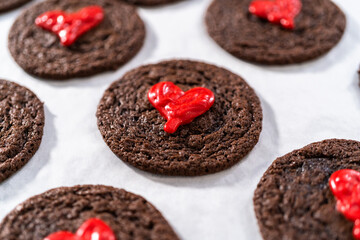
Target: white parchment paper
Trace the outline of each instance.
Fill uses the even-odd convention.
[[[211,240],[226,239],[261,239],[253,210],[252,196],[260,177],[275,158],[315,141],[331,138],[342,138],[360,140],[360,90],[356,73],[360,60],[360,0],[335,0],[346,14],[348,25],[343,39],[331,52],[320,59],[303,64],[283,67],[265,67],[244,62],[233,57],[216,45],[207,34],[203,18],[210,0],[189,0],[183,2],[156,8],[140,8],[139,12],[146,25],[147,31],[147,38],[144,46],[138,55],[118,71],[99,75],[85,79],[77,79],[61,82],[40,80],[28,75],[13,61],[7,48],[7,35],[13,21],[24,8],[0,15],[0,78],[14,81],[31,89],[45,104],[45,114],[46,120],[45,131],[40,149],[24,168],[0,186],[0,220],[19,203],[34,195],[56,187],[80,184],[105,184],[125,189],[143,196],[155,205],[168,220],[182,239],[196,240],[203,239]],[[140,171],[125,164],[116,157],[105,144],[97,128],[95,114],[98,103],[105,89],[127,71],[146,63],[152,63],[171,58],[184,58],[201,60],[225,67],[245,78],[261,98],[264,116],[263,129],[259,142],[250,154],[239,164],[226,171],[208,176],[189,178],[157,176]]]

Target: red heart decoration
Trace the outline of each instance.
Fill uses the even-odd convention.
[[[295,26],[294,21],[295,17],[300,13],[302,6],[301,0],[255,0],[250,4],[249,8],[249,12],[261,18],[267,19],[271,23],[279,24],[283,27],[287,29],[294,29]]]
[[[357,221],[356,219],[353,230],[353,235],[356,240],[360,240],[360,220],[358,219]]]
[[[100,219],[92,218],[83,223],[74,235],[72,232],[63,231],[57,232],[50,235],[43,239],[44,240],[116,240],[116,238],[113,232],[109,226],[101,220]]]
[[[99,24],[103,20],[104,16],[103,9],[99,6],[88,6],[75,13],[69,14],[62,11],[50,11],[43,14],[37,17],[35,21],[36,25],[46,30],[53,32],[58,35],[61,43],[65,46],[69,46],[72,44],[82,35]]]
[[[348,169],[345,169],[334,172],[331,176],[329,181],[330,187],[333,193],[337,200],[336,209],[344,215],[347,219],[355,222],[355,226],[353,230],[353,234],[356,239],[360,239],[360,172],[354,170]]]
[[[148,93],[148,98],[150,102],[161,114],[167,121],[164,127],[164,130],[169,133],[174,133],[180,125],[187,124],[191,122],[197,117],[208,111],[213,104],[215,100],[213,92],[208,89],[200,87],[194,88],[186,92],[184,92],[172,82],[160,82],[151,88]]]

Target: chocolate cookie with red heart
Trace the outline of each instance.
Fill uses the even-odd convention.
[[[80,240],[91,239],[112,240],[135,239],[146,239],[153,240],[157,239],[172,240],[179,240],[176,234],[158,210],[150,203],[145,199],[139,196],[121,189],[100,185],[82,185],[71,187],[62,187],[54,189],[33,197],[20,204],[4,218],[0,225],[0,239],[13,240],[27,240],[31,239],[46,240]]]
[[[0,12],[3,12],[11,10],[16,8],[32,0],[0,0]]]
[[[0,183],[2,182],[19,170],[31,159],[38,149],[42,140],[44,124],[44,109],[43,104],[34,93],[28,89],[13,82],[0,79]]]
[[[308,145],[301,149],[292,152],[275,160],[261,178],[254,195],[254,208],[263,238],[267,240],[284,239],[303,239],[314,240],[323,239],[334,240],[344,239],[348,240],[353,239],[353,221],[347,219],[340,211],[339,201],[349,201],[348,197],[342,197],[345,191],[347,195],[352,188],[358,192],[353,185],[339,181],[339,170],[345,169],[360,170],[360,142],[349,140],[330,139]],[[348,217],[351,212],[344,211]]]
[[[72,0],[46,0],[30,7],[14,22],[9,34],[9,49],[14,59],[26,72],[42,78],[59,79],[66,79],[78,77],[83,77],[110,70],[115,70],[132,58],[140,49],[143,44],[145,36],[145,28],[134,7],[121,1],[113,0],[86,0],[82,1]]]
[[[340,40],[344,32],[346,24],[346,19],[344,14],[334,3],[329,0],[214,0],[207,10],[206,18],[207,30],[211,37],[223,48],[230,53],[239,58],[248,61],[262,64],[275,65],[283,65],[304,62],[318,57],[326,53],[336,45]]]
[[[229,168],[238,162],[251,151],[258,141],[262,126],[262,111],[259,99],[252,88],[240,77],[222,68],[199,62],[180,60],[173,60],[151,65],[142,66],[127,73],[122,78],[115,82],[105,91],[97,110],[98,127],[106,143],[115,154],[122,160],[139,169],[157,174],[184,176],[191,176],[202,175],[216,172]]]

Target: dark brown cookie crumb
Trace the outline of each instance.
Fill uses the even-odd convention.
[[[199,62],[179,60],[174,60],[140,67],[129,72],[109,87],[101,100],[97,110],[98,126],[105,141],[112,151],[121,159],[140,169],[158,174],[173,175],[185,175],[189,176],[209,174],[229,168],[239,161],[252,150],[258,141],[262,126],[262,111],[259,99],[251,87],[240,77],[222,68]],[[208,112],[198,117],[190,124],[181,126],[174,134],[167,134],[163,129],[166,121],[150,103],[147,98],[147,93],[151,87],[161,81],[172,81],[184,91],[197,87],[206,87],[215,93],[215,102]]]
[[[334,47],[339,41],[343,35],[346,24],[346,19],[344,13],[332,2],[328,0],[302,0],[302,10],[295,20],[296,28],[292,31],[284,29],[277,25],[272,24],[249,13],[248,8],[252,0],[214,0],[208,9],[206,16],[206,22],[209,34],[220,46],[230,53],[239,58],[248,61],[264,64],[288,64],[304,62],[318,57],[324,54]]]
[[[0,183],[12,175],[27,163],[39,148],[43,134],[44,120],[44,110],[42,102],[38,99],[36,95],[28,89],[15,83],[4,80],[0,80]]]
[[[121,1],[113,0],[86,0],[82,1],[72,0],[48,0],[32,6],[28,9],[16,20],[11,29],[9,35],[9,48],[12,55],[15,60],[26,72],[42,78],[59,79],[67,79],[77,77],[83,77],[110,70],[115,70],[132,58],[140,49],[143,44],[145,36],[145,28],[134,7]],[[99,25],[83,35],[70,47],[64,47],[55,34],[42,29],[34,24],[36,17],[47,11],[58,9],[68,12],[73,12],[90,5],[98,5],[104,8],[105,14],[104,20]]]
[[[117,239],[122,240],[138,239],[161,240],[178,240],[178,238],[170,226],[158,210],[150,203],[140,196],[127,192],[124,190],[106,186],[98,185],[81,185],[83,186],[65,187],[53,189],[31,198],[19,205],[11,212],[6,216],[0,225],[0,239],[17,240],[42,239],[52,233],[59,231],[65,231],[75,232],[80,227],[82,223],[91,218],[99,218],[108,224],[112,229]]]
[[[352,234],[353,223],[345,219],[343,215],[336,211],[336,201],[329,187],[329,179],[332,173],[341,169],[352,169],[360,171],[360,142],[348,140],[342,140],[332,139],[311,144],[301,149],[292,152],[275,160],[263,176],[259,183],[254,195],[254,201],[255,211],[263,238],[267,240],[290,239],[298,239],[317,240],[321,239],[332,240],[348,240],[353,239]]]
[[[16,8],[19,7],[28,2],[32,0],[0,0],[0,13],[8,11]]]

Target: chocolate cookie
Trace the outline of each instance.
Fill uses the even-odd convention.
[[[20,6],[32,0],[0,0],[0,12],[4,12],[10,10],[11,10]]]
[[[63,79],[88,76],[109,70],[115,70],[134,56],[139,50],[143,44],[145,33],[145,28],[134,7],[120,1],[114,0],[86,0],[82,1],[72,0],[48,0],[32,6],[28,9],[16,20],[11,29],[9,35],[9,48],[11,53],[15,60],[23,69],[29,73],[42,78]],[[102,7],[105,13],[104,20],[97,26],[79,38],[75,43],[68,47],[63,46],[56,35],[41,28],[35,25],[34,20],[42,13],[53,10],[62,10],[71,13],[90,5],[98,5]]]
[[[295,30],[287,30],[278,25],[273,24],[249,13],[248,7],[253,0],[214,0],[208,9],[206,16],[206,22],[208,31],[211,37],[223,48],[230,53],[239,58],[248,61],[264,64],[287,64],[298,63],[313,59],[326,53],[338,43],[342,36],[346,25],[346,21],[344,13],[332,2],[328,0],[302,0],[302,9],[295,19]]]
[[[42,102],[38,99],[36,95],[28,89],[15,83],[4,80],[0,80],[0,183],[16,172],[28,162],[38,149],[42,139],[44,123],[44,110]]]
[[[163,4],[175,2],[179,1],[181,0],[124,0],[127,2],[133,4],[137,4],[147,6],[151,6]]]
[[[50,190],[44,193],[31,198],[19,205],[11,212],[6,216],[0,225],[0,239],[17,240],[42,239],[55,232],[62,231],[69,231],[74,233],[79,227],[84,222],[90,218],[98,218],[105,222],[112,230],[118,240],[129,239],[160,239],[167,240],[178,239],[171,227],[157,209],[150,203],[140,196],[127,192],[124,190],[106,186],[98,185],[82,185],[84,186],[63,187]]]
[[[112,151],[121,159],[140,169],[158,174],[171,175],[185,175],[189,176],[209,174],[229,168],[242,159],[257,144],[262,127],[262,111],[259,99],[251,87],[240,77],[222,68],[199,62],[179,60],[173,60],[151,65],[142,66],[127,73],[119,80],[115,82],[106,90],[97,110],[98,126],[105,141]],[[185,91],[195,87],[204,87],[212,91],[215,96],[215,103],[207,112],[194,119],[190,124],[180,126],[174,134],[169,134],[164,131],[165,120],[160,114],[150,103],[147,97],[147,93],[152,86],[163,81],[170,81]]]
[[[352,229],[353,223],[345,219],[345,217],[336,210],[336,200],[329,187],[329,179],[332,173],[341,169],[349,169],[360,170],[360,142],[348,140],[342,140],[333,139],[311,144],[301,149],[292,152],[275,160],[263,176],[258,185],[254,195],[254,201],[255,211],[263,238],[267,240],[284,239],[303,239],[312,240],[325,239],[348,240],[352,239]]]

